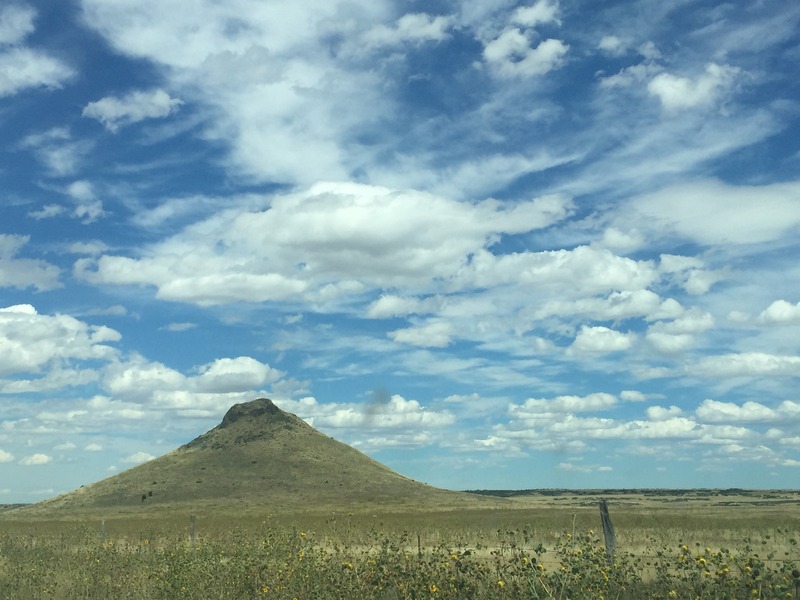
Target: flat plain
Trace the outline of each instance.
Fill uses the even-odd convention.
[[[476,501],[442,505],[442,497],[412,509],[402,504],[358,502],[348,506],[294,506],[273,511],[261,506],[184,505],[159,509],[145,506],[57,515],[14,509],[0,513],[0,597],[9,599],[68,598],[382,598],[799,598],[800,594],[798,535],[800,528],[800,490],[641,490],[559,490],[483,491],[466,494]],[[607,556],[598,507],[601,498],[607,501],[617,543],[612,559]]]

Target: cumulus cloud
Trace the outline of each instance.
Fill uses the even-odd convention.
[[[64,62],[42,51],[20,45],[35,29],[36,10],[27,5],[13,3],[0,8],[0,97],[13,95],[25,89],[42,87],[49,88],[57,88],[74,75],[74,71]]]
[[[800,372],[800,356],[777,355],[759,352],[746,352],[721,355],[712,355],[703,357],[688,367],[689,372],[699,376],[720,378],[729,377],[791,376],[797,376]]]
[[[641,442],[647,440],[650,448],[658,448],[651,445],[660,440],[684,440],[692,444],[691,449],[700,444],[712,449],[709,455],[728,450],[733,451],[739,460],[763,461],[765,452],[770,454],[768,462],[775,463],[781,459],[780,455],[762,445],[757,452],[744,452],[745,447],[753,447],[763,434],[737,423],[766,423],[781,418],[795,423],[800,415],[800,404],[785,401],[775,411],[754,403],[746,403],[742,406],[706,400],[692,416],[679,407],[648,406],[645,411],[647,418],[608,418],[599,414],[617,408],[617,398],[611,394],[595,393],[584,397],[566,396],[549,399],[529,399],[521,404],[509,404],[509,421],[495,426],[491,435],[475,441],[480,447],[490,450],[522,455],[528,450],[549,450],[573,453],[579,461],[584,451],[606,441],[629,442],[633,451],[642,452]]]
[[[532,48],[529,36],[518,28],[510,28],[505,31],[497,38],[486,44],[483,54],[485,60],[494,73],[504,78],[531,77],[543,75],[559,67],[570,47],[559,39],[547,39]]]
[[[521,6],[516,9],[511,17],[511,22],[528,27],[535,27],[541,24],[554,23],[561,24],[558,18],[559,4],[557,0],[539,0],[531,6]]]
[[[111,132],[116,132],[122,127],[148,119],[167,117],[176,112],[183,103],[180,99],[170,97],[168,93],[160,89],[146,91],[135,90],[122,97],[109,96],[87,104],[81,113],[85,117],[97,119]]]
[[[674,75],[669,73],[661,73],[653,78],[648,85],[648,90],[650,94],[658,98],[665,110],[672,111],[700,106],[706,106],[712,104],[723,94],[731,88],[742,71],[734,66],[712,63],[707,65],[704,73],[693,79]]]
[[[393,46],[406,43],[413,44],[419,44],[427,42],[439,42],[447,39],[450,35],[448,31],[453,23],[453,18],[448,16],[434,16],[424,13],[412,13],[401,16],[392,26],[379,25],[366,32],[359,41],[369,47]]]
[[[74,267],[77,275],[95,283],[155,285],[161,298],[211,305],[239,301],[257,302],[298,298],[329,303],[340,297],[356,296],[371,289],[401,286],[419,290],[434,289],[434,282],[454,278],[468,264],[470,254],[478,253],[500,233],[521,233],[545,227],[564,218],[572,208],[568,198],[546,197],[505,208],[493,199],[469,204],[429,194],[347,183],[324,183],[303,192],[273,198],[269,209],[261,212],[225,211],[152,248],[150,257],[138,259],[110,256],[79,260]]]
[[[575,353],[604,353],[622,351],[631,348],[635,341],[636,337],[634,333],[624,333],[602,326],[590,326],[582,325],[580,330],[569,348],[570,352]]]
[[[378,448],[376,447],[419,446],[428,445],[436,441],[435,436],[430,436],[429,431],[447,427],[455,422],[455,416],[449,411],[435,410],[425,407],[418,400],[409,400],[398,394],[394,394],[379,402],[355,403],[320,403],[312,397],[306,397],[299,400],[275,400],[279,406],[304,418],[313,426],[322,430],[337,430],[337,436],[351,437],[357,433],[360,447]],[[365,432],[381,432],[379,437],[363,437]]]
[[[37,87],[56,88],[61,87],[63,83],[74,75],[74,71],[62,61],[34,49],[19,47],[0,51],[0,97],[13,95],[24,89]]]
[[[157,361],[151,361],[139,355],[134,355],[124,360],[115,360],[102,368],[100,385],[107,396],[96,396],[89,404],[92,414],[99,419],[119,413],[120,418],[139,419],[149,414],[162,414],[165,410],[184,417],[209,417],[222,412],[235,403],[251,400],[253,396],[266,393],[264,386],[277,383],[284,373],[250,357],[224,358],[196,367],[188,375]]]
[[[59,367],[74,361],[79,361],[103,359],[108,360],[118,353],[109,343],[119,341],[121,337],[117,331],[104,326],[93,326],[67,315],[40,315],[32,305],[16,305],[0,309],[0,352],[5,358],[0,365],[0,376],[25,373],[34,374],[47,367]]]
[[[652,406],[647,408],[646,414],[648,419],[652,421],[663,421],[682,416],[683,410],[676,406],[671,406],[667,408],[659,406]]]
[[[13,45],[22,41],[31,33],[35,30],[34,21],[37,12],[29,6],[18,4],[9,4],[0,9],[0,45],[9,44]]]
[[[367,312],[367,317],[376,319],[396,317],[428,312],[435,306],[431,300],[427,301],[411,297],[401,297],[391,294],[383,294],[368,307]]]
[[[792,401],[784,401],[775,408],[771,408],[758,402],[748,401],[740,405],[729,402],[722,402],[706,398],[695,411],[696,416],[702,421],[712,423],[743,423],[798,422],[800,418],[800,404]]]
[[[42,132],[30,134],[24,138],[20,144],[22,148],[31,150],[37,158],[47,169],[51,175],[62,177],[72,175],[79,169],[86,155],[91,150],[93,143],[86,140],[74,141],[72,134],[67,127],[55,127]]]
[[[396,342],[415,346],[428,347],[436,347],[440,348],[448,346],[451,342],[455,332],[453,325],[444,321],[436,320],[425,323],[420,326],[396,330],[387,334]]]
[[[800,225],[800,183],[794,182],[769,184],[760,186],[731,185],[717,180],[707,179],[668,187],[654,193],[635,198],[618,218],[658,237],[671,234],[705,245],[746,244],[773,242],[796,231]]]
[[[146,452],[142,451],[138,451],[122,459],[122,462],[136,465],[144,463],[152,460],[156,458],[155,456]]]
[[[793,304],[782,299],[775,301],[763,311],[758,317],[759,322],[767,324],[796,323],[800,323],[800,302]]]
[[[656,293],[646,289],[615,291],[604,297],[585,298],[573,300],[552,299],[533,313],[538,318],[545,318],[556,315],[562,316],[573,315],[579,315],[595,321],[612,320],[621,320],[637,317],[644,317],[649,320],[666,318],[679,316],[684,310],[678,302],[672,299],[662,300]]]
[[[14,455],[2,449],[0,449],[0,463],[6,463],[10,462],[14,460]]]
[[[261,3],[256,7],[248,0],[236,0],[222,4],[208,0],[200,0],[189,10],[179,3],[156,0],[108,2],[88,0],[82,4],[86,23],[97,31],[121,53],[146,60],[162,67],[198,110],[215,115],[205,123],[205,137],[224,142],[229,149],[228,164],[232,171],[259,181],[298,183],[344,178],[363,166],[363,159],[373,150],[357,141],[359,133],[392,114],[392,103],[382,95],[384,79],[380,71],[355,69],[332,48],[332,40],[347,40],[372,27],[384,25],[398,38],[413,36],[412,26],[419,25],[424,17],[409,17],[388,27],[389,14],[384,4],[363,0],[348,3],[312,1],[291,5]],[[426,35],[432,36],[445,25],[434,17],[426,26]],[[133,12],[140,17],[134,20],[125,17]]]
[[[612,56],[620,56],[626,53],[628,48],[626,42],[617,36],[613,35],[605,35],[600,40],[598,44],[598,49]]]
[[[35,453],[35,454],[24,457],[20,460],[20,464],[26,466],[31,466],[48,464],[52,461],[52,457],[48,455],[41,453]]]
[[[664,353],[675,353],[684,351],[694,346],[697,335],[710,329],[714,326],[714,319],[710,313],[696,309],[692,309],[671,321],[660,321],[650,326],[645,335],[646,340],[657,350]]]
[[[33,287],[40,291],[55,289],[62,285],[59,281],[60,269],[54,265],[38,259],[19,258],[18,253],[30,242],[30,236],[6,234],[0,234],[0,287],[11,287],[23,289]]]
[[[617,397],[607,393],[594,393],[583,397],[577,396],[559,396],[552,399],[528,399],[520,405],[512,405],[509,410],[510,415],[518,418],[539,419],[548,418],[553,415],[561,413],[568,414],[579,412],[591,412],[609,409],[617,405]]]
[[[276,382],[282,377],[283,373],[253,358],[243,356],[235,358],[222,358],[198,368],[199,374],[193,383],[198,390],[206,393],[225,392],[240,392],[259,389],[266,384]]]
[[[638,261],[618,256],[607,250],[593,248],[589,246],[579,246],[573,249],[537,252],[522,252],[497,256],[484,250],[475,252],[467,268],[463,270],[464,283],[479,287],[489,287],[516,282],[517,285],[548,289],[558,289],[559,293],[571,295],[585,295],[617,290],[642,290],[659,279],[652,263],[648,261]]]

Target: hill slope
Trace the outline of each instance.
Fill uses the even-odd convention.
[[[119,512],[179,509],[204,510],[250,509],[312,511],[379,505],[384,508],[444,508],[488,504],[488,500],[468,494],[437,489],[414,481],[391,470],[358,451],[319,432],[296,416],[281,410],[267,398],[232,406],[218,426],[185,445],[158,458],[109,478],[21,510],[26,513]]]

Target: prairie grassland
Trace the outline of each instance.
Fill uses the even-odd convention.
[[[193,532],[188,515],[51,520],[0,519],[0,598],[25,600],[52,599],[268,598],[293,599],[546,598],[551,599],[800,598],[799,558],[800,508],[791,495],[765,503],[752,495],[698,498],[679,504],[653,497],[612,497],[609,503],[619,545],[611,561],[606,557],[595,496],[518,497],[504,509],[449,510],[384,513],[378,508],[324,514],[317,512],[265,515],[198,514]]]

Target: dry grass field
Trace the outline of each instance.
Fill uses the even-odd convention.
[[[18,511],[0,513],[0,599],[211,598],[368,598],[383,599],[406,598],[800,598],[800,553],[797,545],[800,528],[800,493],[791,491],[696,490],[682,491],[559,491],[506,493],[500,505],[470,508],[424,505],[413,511],[363,504],[346,513],[311,509],[278,512],[202,510],[194,518],[176,511],[159,514],[151,510],[112,516],[47,518]],[[618,544],[612,561],[606,557],[597,502],[607,498]]]
[[[0,600],[215,599],[490,599],[684,599],[800,598],[800,492],[728,490],[553,490],[449,492],[420,484],[394,472],[262,399],[233,407],[219,426],[169,454],[113,477],[36,505],[0,510]],[[608,556],[597,503],[606,499],[618,542],[614,554]]]

